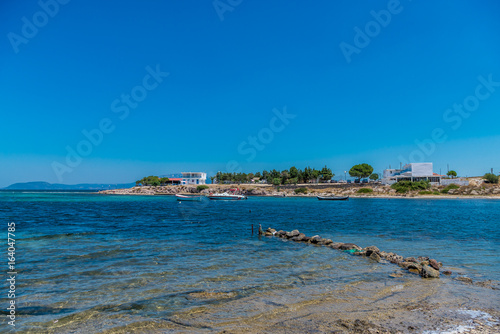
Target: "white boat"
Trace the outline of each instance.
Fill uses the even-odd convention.
[[[242,200],[247,199],[247,197],[243,195],[239,195],[235,193],[235,192],[240,189],[230,189],[230,192],[226,192],[218,194],[212,194],[212,193],[208,196],[207,197],[212,200]]]
[[[178,201],[201,201],[203,196],[195,195],[185,195],[177,194],[175,195]]]

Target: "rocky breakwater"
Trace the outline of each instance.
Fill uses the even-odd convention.
[[[382,251],[376,246],[361,247],[352,243],[335,242],[327,238],[323,238],[318,235],[310,237],[296,230],[288,231],[278,230],[269,227],[265,232],[259,226],[259,235],[288,239],[295,242],[302,242],[322,246],[329,247],[333,249],[346,252],[354,256],[363,256],[373,261],[380,262],[386,261],[395,264],[411,273],[420,275],[423,278],[440,278],[440,270],[442,263],[428,257],[417,257],[419,258],[409,257],[405,258],[395,253]],[[447,271],[442,273],[449,275],[452,272]],[[400,277],[396,274],[393,274],[392,277]]]

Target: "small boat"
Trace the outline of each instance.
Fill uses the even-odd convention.
[[[226,193],[216,194],[212,194],[208,196],[207,197],[212,200],[242,200],[247,199],[247,197],[243,195],[238,195],[225,192]]]
[[[185,195],[177,194],[175,195],[178,201],[201,201],[203,196],[195,195]]]
[[[336,196],[317,196],[318,200],[348,200],[349,198],[349,196],[340,196],[342,197]]]

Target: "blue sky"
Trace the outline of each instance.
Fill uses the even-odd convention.
[[[481,175],[493,168],[500,173],[500,39],[499,3],[495,1],[446,1],[438,4],[425,1],[285,1],[127,1],[114,2],[41,0],[37,1],[3,1],[0,5],[0,92],[0,188],[15,182],[40,181],[68,183],[98,182],[108,183],[131,182],[146,175],[176,173],[182,171],[256,171],[264,169],[329,165],[338,176],[356,163],[369,163],[379,172],[402,161],[433,161],[435,171],[445,170],[448,164],[462,176]],[[466,103],[468,110],[454,111],[453,106]],[[94,133],[93,142],[81,132]],[[249,137],[254,137],[257,142],[253,147]]]

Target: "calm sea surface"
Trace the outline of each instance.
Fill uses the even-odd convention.
[[[343,285],[361,281],[386,283],[389,274],[398,269],[395,265],[374,262],[332,249],[255,235],[259,225],[288,231],[297,229],[309,236],[317,234],[342,242],[352,242],[362,246],[376,245],[382,250],[395,252],[403,256],[429,256],[440,261],[453,272],[477,280],[500,280],[500,201],[484,199],[411,199],[354,199],[344,202],[326,202],[311,198],[267,198],[251,197],[247,201],[229,202],[222,201],[180,202],[169,196],[113,196],[90,193],[54,193],[0,192],[0,220],[6,246],[7,222],[16,223],[17,309],[16,329],[41,333],[57,327],[64,333],[65,327],[80,323],[100,331],[111,330],[143,321],[174,319],[177,315],[199,308],[219,307],[225,303],[266,293],[301,288],[312,294],[335,290]],[[242,317],[251,310],[242,307],[231,311],[227,318]],[[298,302],[300,298],[295,295],[278,301],[282,304]],[[5,309],[7,286],[4,282],[0,301]],[[498,292],[492,289],[491,306],[498,302]],[[406,279],[422,281],[418,276],[410,274]],[[0,326],[8,329],[4,315]],[[4,261],[6,273],[7,258],[5,254]],[[253,223],[255,234],[250,234]]]

